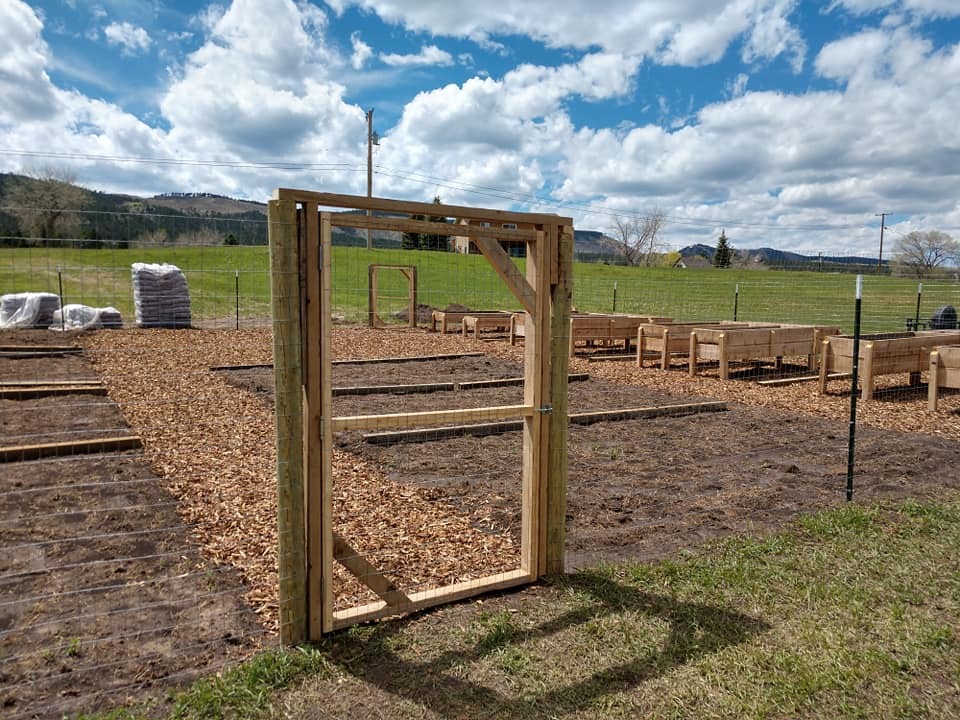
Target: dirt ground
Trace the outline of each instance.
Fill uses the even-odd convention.
[[[243,598],[245,589],[236,570],[209,562],[179,516],[175,498],[137,450],[0,464],[0,717],[59,718],[78,711],[112,707],[131,697],[215,671],[230,660],[248,654],[263,632]],[[130,429],[114,403],[104,396],[78,395],[0,401],[0,444],[8,447],[130,434]],[[35,358],[0,357],[0,384],[28,380],[97,379],[97,374],[79,354]],[[75,338],[47,332],[0,332],[0,345],[36,346],[71,343]]]
[[[144,439],[145,451],[0,464],[0,700],[3,717],[59,717],[62,712],[123,704],[125,695],[188,681],[248,652],[262,633],[275,631],[277,575],[272,403],[273,371],[268,368],[213,372],[212,365],[270,362],[270,331],[120,331],[77,338],[86,353],[36,360],[0,358],[0,380],[103,378],[111,395],[0,401],[0,423],[7,445],[134,432]],[[728,410],[688,416],[571,425],[566,557],[570,568],[606,561],[660,559],[734,532],[774,532],[797,515],[844,502],[848,433],[842,392],[819,398],[807,385],[770,390],[747,381],[639,369],[630,363],[576,361],[570,370],[591,377],[570,384],[570,412],[724,400]],[[372,559],[411,586],[463,579],[460,555],[477,546],[497,563],[515,562],[519,538],[520,432],[385,445],[371,444],[358,432],[336,435],[335,464],[345,472],[340,500],[363,495],[363,506],[342,511],[364,527],[366,548],[398,546]],[[941,497],[960,488],[957,397],[948,397],[941,416],[922,415],[923,397],[865,405],[857,437],[856,500]],[[471,351],[481,356],[442,360],[335,364],[335,388],[520,377],[522,349],[452,336],[342,328],[334,335],[337,360]],[[340,394],[333,399],[335,416],[519,404],[522,390],[511,386],[416,393]],[[2,344],[64,343],[57,333],[31,332],[1,335]],[[454,541],[437,550],[422,544],[419,530],[440,526]]]

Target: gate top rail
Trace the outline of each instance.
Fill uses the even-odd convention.
[[[573,222],[572,218],[549,213],[532,213],[425,202],[397,200],[377,197],[367,197],[284,188],[274,190],[273,199],[300,202],[311,202],[323,207],[345,208],[415,214],[430,216],[444,216],[475,220],[515,223],[536,223],[550,225],[563,225],[572,226]]]

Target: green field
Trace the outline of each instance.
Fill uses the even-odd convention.
[[[738,319],[833,324],[852,330],[855,278],[850,274],[777,271],[642,268],[576,263],[574,267],[574,306],[580,311],[631,312],[669,316],[684,320],[733,319],[735,303]],[[195,322],[234,317],[239,285],[240,317],[264,319],[269,315],[269,260],[267,247],[234,246],[170,247],[88,250],[53,248],[0,249],[0,293],[31,291],[58,292],[58,282],[62,279],[64,302],[116,307],[129,322],[134,316],[129,266],[134,262],[166,262],[179,266],[188,278]],[[512,309],[518,306],[482,257],[432,252],[335,247],[333,254],[334,312],[348,320],[361,321],[367,310],[367,268],[370,263],[417,266],[420,302],[440,309],[454,302],[476,309]],[[911,279],[866,275],[863,287],[864,330],[868,331],[903,330],[905,319],[916,314],[918,283]],[[382,272],[378,313],[385,319],[405,305],[407,294],[405,281],[398,272]],[[940,305],[960,306],[960,283],[924,283],[920,319],[925,319]]]

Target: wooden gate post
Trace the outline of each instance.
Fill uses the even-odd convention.
[[[568,402],[569,340],[570,326],[569,319],[573,285],[572,264],[574,234],[572,226],[553,226],[550,233],[559,235],[550,247],[556,258],[556,275],[550,278],[551,312],[551,400],[553,409],[549,429],[546,486],[546,500],[544,508],[545,542],[545,556],[542,571],[546,574],[559,574],[564,572],[565,560],[564,556],[568,465],[567,443],[568,439]]]
[[[268,205],[268,230],[269,234],[275,387],[275,407],[277,450],[276,462],[278,515],[279,615],[281,644],[296,644],[305,641],[307,628],[306,548],[304,504],[302,398],[303,381],[300,272],[301,255],[295,202],[287,200],[271,200]]]

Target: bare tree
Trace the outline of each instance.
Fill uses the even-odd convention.
[[[960,244],[947,234],[936,230],[929,231],[913,231],[898,240],[896,246],[894,254],[895,260],[905,273],[921,279],[930,276],[934,269],[948,262],[960,260]]]
[[[612,232],[628,265],[634,266],[639,265],[650,266],[654,262],[658,245],[658,236],[665,223],[664,213],[660,209],[656,209],[647,215],[643,216],[637,216],[615,217]]]
[[[17,219],[20,229],[26,236],[45,240],[65,236],[76,231],[83,222],[82,217],[78,212],[91,204],[93,195],[84,188],[77,186],[75,173],[62,168],[45,167],[30,171],[24,176],[8,182],[2,201],[6,211]]]

